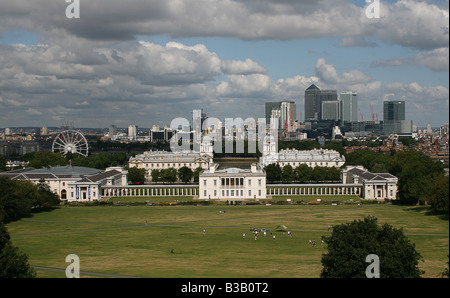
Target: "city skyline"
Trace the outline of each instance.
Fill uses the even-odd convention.
[[[379,18],[368,18],[367,7],[375,1],[340,0],[336,1],[158,1],[130,1],[125,4],[120,1],[80,1],[80,17],[71,19],[66,16],[66,9],[70,3],[41,0],[37,6],[21,0],[13,3],[1,2],[0,8],[0,127],[60,126],[63,121],[73,121],[75,127],[127,127],[132,124],[141,127],[164,126],[177,117],[192,119],[192,109],[202,109],[209,117],[226,118],[265,117],[265,102],[294,101],[297,107],[295,118],[305,121],[305,90],[313,83],[322,90],[355,91],[358,95],[358,107],[366,120],[371,118],[371,106],[378,115],[385,100],[406,101],[405,118],[413,120],[413,125],[438,127],[448,122],[449,94],[448,1],[421,1],[405,0],[380,2]]]

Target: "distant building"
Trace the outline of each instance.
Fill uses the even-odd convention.
[[[405,101],[384,101],[383,106],[383,132],[388,134],[411,135],[413,129],[412,120],[405,120]]]
[[[130,140],[136,140],[137,136],[138,127],[135,125],[130,125],[128,128],[128,136]]]
[[[357,122],[358,120],[358,105],[357,92],[353,91],[347,91],[345,92],[341,92],[340,95],[340,118],[343,124],[347,122]]]
[[[202,143],[200,147],[200,152],[190,151],[189,150],[176,152],[166,151],[148,151],[130,158],[128,163],[129,167],[143,168],[147,171],[145,176],[147,181],[153,180],[151,174],[153,170],[157,170],[173,168],[177,170],[180,168],[185,166],[194,171],[198,168],[207,169],[213,160],[213,146],[209,143]]]
[[[323,149],[303,150],[287,149],[277,152],[276,144],[266,141],[263,146],[263,153],[260,159],[260,166],[264,167],[270,164],[278,164],[281,168],[287,165],[289,165],[295,168],[302,164],[305,164],[310,167],[313,168],[317,166],[324,167],[335,167],[339,168],[345,164],[345,157],[340,155],[337,151],[333,150]]]
[[[116,185],[127,186],[128,172],[120,167],[112,167],[102,170],[84,167],[70,166],[56,166],[58,167],[43,168],[39,169],[29,168],[9,171],[0,173],[0,177],[5,176],[13,179],[28,180],[37,184],[43,179],[49,186],[50,190],[59,195],[61,200],[70,202],[75,201],[91,201],[100,200],[101,196],[101,190],[102,186],[111,186]]]
[[[250,169],[231,168],[219,169],[217,164],[211,164],[209,168],[200,173],[199,180],[199,199],[223,199],[232,200],[255,199],[265,199],[267,191],[266,186],[266,173],[256,164],[252,164]]]
[[[343,184],[362,184],[362,191],[361,195],[364,199],[369,200],[375,200],[373,199],[382,200],[388,199],[391,200],[395,200],[397,195],[397,188],[398,178],[388,173],[372,173],[367,171],[364,167],[360,166],[349,166],[341,171],[342,181]]]
[[[320,120],[321,112],[321,90],[314,84],[310,85],[305,91],[305,105],[304,107],[305,111],[304,116],[305,114],[305,120]]]
[[[109,128],[109,137],[110,139],[114,139],[114,136],[117,135],[117,126],[115,125],[111,125]]]

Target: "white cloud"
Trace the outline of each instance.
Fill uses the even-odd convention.
[[[428,1],[402,0],[392,3],[382,2],[380,19],[368,19],[365,14],[365,8],[355,5],[349,0],[323,1],[260,1],[218,0],[195,0],[187,2],[176,0],[130,0],[125,2],[117,0],[101,0],[81,1],[81,19],[66,19],[65,14],[66,2],[55,4],[53,0],[40,0],[38,4],[32,5],[26,0],[0,2],[0,32],[20,28],[39,33],[39,38],[46,42],[65,44],[72,47],[79,43],[78,38],[97,44],[114,41],[134,40],[137,35],[148,35],[167,34],[174,37],[216,36],[238,38],[246,40],[282,40],[339,36],[344,37],[341,46],[374,46],[374,41],[368,41],[367,37],[375,37],[384,42],[423,49],[432,49],[449,45],[448,9],[440,7]]]
[[[267,73],[267,69],[266,69],[255,62],[252,59],[248,58],[244,61],[236,60],[223,60],[221,63],[221,69],[224,73],[229,74],[254,74],[256,73],[263,74]]]
[[[397,66],[406,65],[410,64],[421,65],[430,69],[434,71],[449,71],[449,47],[443,47],[428,51],[422,51],[413,56],[409,57],[404,57],[382,60],[377,60],[372,63],[373,66]]]
[[[324,82],[328,84],[343,84],[350,85],[364,83],[371,81],[371,79],[365,75],[365,74],[358,70],[350,70],[352,71],[342,73],[342,75],[338,75],[337,71],[333,65],[326,63],[325,58],[319,58],[316,64],[316,75]]]

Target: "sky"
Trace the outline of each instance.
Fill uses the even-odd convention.
[[[264,117],[264,102],[294,100],[297,105],[297,119],[304,119],[304,91],[313,83],[321,89],[335,89],[339,92],[355,90],[358,94],[358,108],[364,120],[372,120],[372,112],[382,120],[383,100],[404,100],[406,104],[406,119],[412,119],[414,125],[438,127],[449,121],[449,0],[434,1],[400,0],[396,1],[356,0],[136,0],[34,0],[0,1],[0,127],[60,126],[65,122],[72,122],[77,127],[106,128],[113,124],[123,128],[131,124],[149,128],[153,125],[169,125],[172,120],[179,117],[191,119],[193,109],[202,109],[211,117],[216,117],[225,122],[226,118]],[[79,17],[72,18],[79,8]]]

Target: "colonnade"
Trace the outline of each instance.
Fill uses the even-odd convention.
[[[283,185],[271,184],[267,184],[267,194],[270,195],[361,195],[362,191],[362,185],[358,184],[287,184]]]

